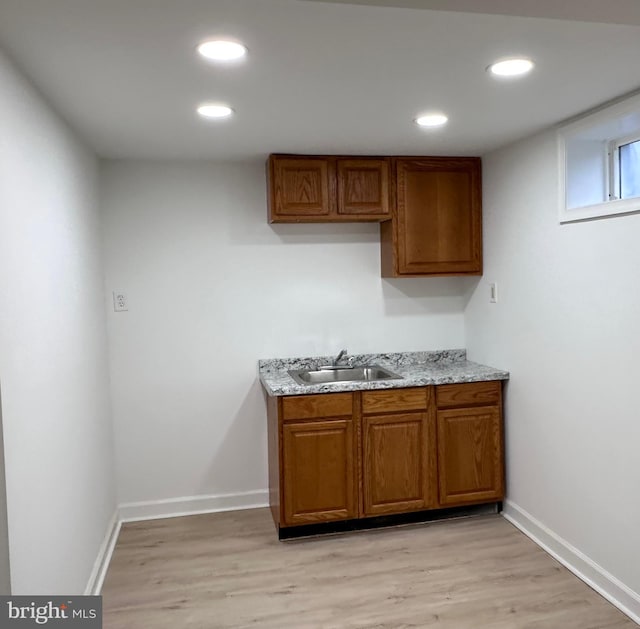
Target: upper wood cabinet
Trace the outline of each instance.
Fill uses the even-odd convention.
[[[353,217],[363,216],[372,217],[376,220],[390,217],[390,174],[389,160],[383,159],[337,159],[337,210],[339,215]]]
[[[479,158],[430,157],[426,158],[399,158],[392,160],[395,169],[396,197],[394,220],[381,225],[381,257],[383,277],[403,277],[433,275],[480,275],[482,270],[481,162]]]
[[[390,197],[391,191],[390,162],[389,158],[343,158],[327,156],[299,156],[271,155],[268,162],[269,206],[269,222],[349,222],[385,220],[391,216]]]
[[[347,222],[380,221],[382,277],[408,277],[482,274],[482,256],[481,161],[476,157],[368,157],[272,155],[268,159],[269,222]]]
[[[301,157],[291,158],[280,158],[272,155],[269,162],[270,206],[270,221],[295,222],[301,220],[319,221],[335,214],[335,165],[324,158]]]

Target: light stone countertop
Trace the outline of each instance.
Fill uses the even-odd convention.
[[[288,370],[313,369],[323,365],[331,364],[335,356],[321,356],[300,358],[263,359],[258,361],[258,371],[260,380],[267,393],[272,396],[282,396],[364,390],[399,388],[434,385],[499,380],[508,380],[509,372],[466,360],[466,349],[436,351],[349,355],[355,365],[380,365],[398,374],[403,379],[393,379],[368,382],[347,382],[306,385],[299,384],[289,375]]]

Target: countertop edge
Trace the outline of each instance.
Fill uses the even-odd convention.
[[[429,377],[406,377],[402,379],[384,380],[373,382],[353,382],[307,385],[289,384],[285,386],[271,386],[260,373],[259,379],[268,396],[277,397],[331,393],[404,388],[424,386],[433,386],[449,384],[457,384],[492,381],[507,381],[510,377],[509,372],[492,368],[475,363],[473,364],[489,371],[482,374],[454,375],[450,376],[444,375]]]

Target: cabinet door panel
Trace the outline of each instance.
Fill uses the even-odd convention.
[[[477,158],[431,158],[419,160],[397,159],[397,220],[398,274],[427,274],[480,273],[482,269],[481,252],[481,202],[480,163]]]
[[[370,516],[384,514],[426,509],[433,505],[431,462],[435,459],[435,440],[428,413],[410,413],[363,417],[364,483],[364,515]]]
[[[293,219],[297,217],[328,217],[332,212],[335,202],[335,165],[332,160],[321,158],[284,158],[272,157],[270,163],[272,184],[271,211],[271,220],[276,220],[280,217],[287,219]]]
[[[390,205],[389,164],[388,160],[379,159],[355,160],[339,159],[337,164],[338,186],[338,213],[344,215],[390,215]]]
[[[467,503],[499,500],[503,499],[503,457],[501,416],[499,407],[480,407],[471,409],[445,410],[437,412],[438,447],[439,502],[443,506],[450,506]]]
[[[313,422],[284,424],[282,428],[283,434],[284,516],[285,524],[290,525],[353,518],[357,517],[353,421],[347,420],[333,420]]]

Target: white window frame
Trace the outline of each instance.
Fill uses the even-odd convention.
[[[640,131],[629,135],[609,141],[607,158],[608,170],[608,196],[609,200],[621,200],[620,164],[619,149],[623,146],[640,141]]]
[[[608,138],[605,149],[608,153],[607,157],[606,190],[608,200],[596,204],[574,208],[567,207],[567,146],[569,141],[584,132],[609,122],[614,123],[631,114],[640,115],[640,94],[615,104],[608,106],[568,124],[559,127],[557,132],[559,188],[559,223],[565,223],[630,213],[640,212],[640,197],[625,199],[619,199],[619,163],[615,156],[619,147],[632,141],[640,140],[640,127],[632,133]]]

